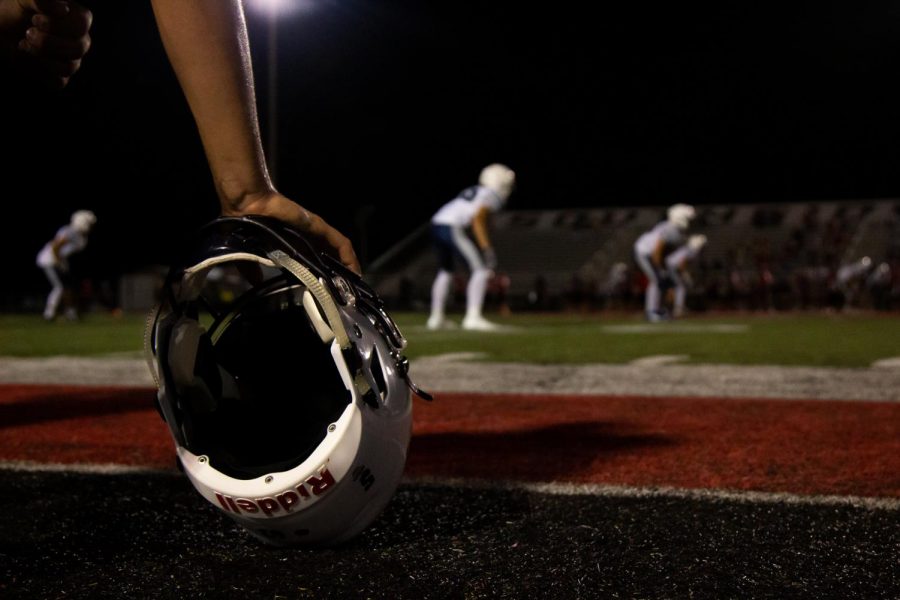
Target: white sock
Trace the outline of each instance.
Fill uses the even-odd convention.
[[[683,286],[677,286],[675,290],[674,305],[673,312],[677,317],[683,314],[686,297],[686,288]]]
[[[480,268],[474,270],[471,274],[467,288],[467,305],[466,318],[476,318],[481,317],[482,313],[483,305],[490,273],[487,269]]]
[[[431,293],[431,318],[435,320],[439,320],[443,319],[447,297],[448,297],[452,276],[450,272],[440,269],[433,283]]]
[[[646,292],[645,309],[648,314],[659,312],[660,302],[660,292],[659,285],[651,280],[648,285]]]

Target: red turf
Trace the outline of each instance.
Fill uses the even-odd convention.
[[[900,405],[893,403],[795,400],[456,394],[440,394],[433,403],[416,402],[414,433],[406,471],[409,476],[456,477],[496,480],[566,482],[750,490],[797,493],[900,497]],[[152,389],[31,385],[0,385],[0,460],[24,460],[48,463],[111,463],[162,468],[174,467],[174,453],[168,432],[152,405]]]

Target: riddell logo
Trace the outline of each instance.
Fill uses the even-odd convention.
[[[268,517],[277,516],[282,512],[289,513],[303,501],[308,500],[314,496],[319,496],[327,492],[335,484],[335,480],[326,467],[320,470],[319,477],[310,477],[304,482],[298,484],[292,489],[270,497],[254,498],[234,498],[218,492],[214,492],[217,500],[225,511],[240,514],[244,513],[251,514],[261,513]]]

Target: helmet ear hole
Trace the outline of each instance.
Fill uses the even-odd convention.
[[[375,391],[379,394],[379,396],[383,402],[386,398],[387,392],[387,385],[381,365],[380,355],[376,346],[373,350],[370,367],[373,381],[377,388]]]
[[[216,398],[222,392],[222,381],[214,356],[211,342],[204,328],[195,320],[183,317],[175,324],[169,346],[170,368],[177,392],[185,401],[192,412],[209,412],[215,409],[217,403]]]

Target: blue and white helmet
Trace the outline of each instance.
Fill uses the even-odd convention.
[[[371,288],[337,261],[314,250],[303,236],[278,221],[263,217],[220,218],[203,228],[193,248],[171,270],[164,285],[162,301],[148,322],[146,341],[150,368],[158,384],[159,409],[174,439],[178,459],[189,480],[204,498],[263,541],[276,545],[302,544],[331,545],[351,538],[370,524],[392,498],[403,472],[411,430],[411,390],[429,399],[410,382],[403,350],[407,343]]]

